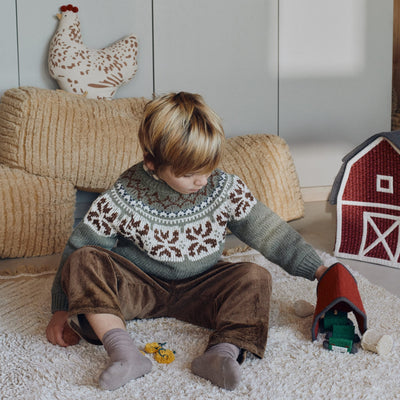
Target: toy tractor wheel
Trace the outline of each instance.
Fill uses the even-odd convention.
[[[356,354],[358,352],[358,348],[355,343],[353,343],[350,353],[352,354]]]
[[[328,340],[324,340],[323,343],[323,348],[328,350],[329,348],[329,341]]]
[[[332,331],[327,331],[325,337],[327,340],[332,337],[333,333]]]

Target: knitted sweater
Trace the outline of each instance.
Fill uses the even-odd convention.
[[[190,194],[181,194],[172,189],[164,182],[155,178],[144,169],[143,162],[135,165],[122,174],[111,189],[100,195],[93,203],[83,220],[74,230],[65,248],[52,288],[52,311],[68,310],[68,301],[61,287],[61,272],[64,262],[73,251],[87,245],[95,245],[115,252],[131,261],[146,273],[166,279],[183,279],[197,275],[207,270],[216,264],[222,255],[227,228],[249,246],[259,251],[268,259],[284,268],[289,274],[300,276],[313,280],[315,272],[322,262],[311,246],[305,242],[299,234],[266,206],[256,200],[243,182],[237,176],[228,174],[220,170],[215,170],[209,178],[207,185],[198,192]]]

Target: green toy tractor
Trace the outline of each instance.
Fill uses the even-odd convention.
[[[353,323],[347,316],[346,312],[335,310],[329,310],[320,321],[320,332],[326,332],[326,339],[323,343],[323,347],[326,349],[341,352],[356,353],[358,350],[356,343],[360,343],[360,338],[355,332],[355,328]]]

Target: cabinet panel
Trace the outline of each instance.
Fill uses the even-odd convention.
[[[200,93],[222,118],[227,136],[262,132],[278,134],[288,142],[303,186],[331,185],[340,166],[343,155],[373,133],[390,130],[392,57],[393,0],[338,0],[334,2],[327,0],[213,0],[113,0],[74,0],[74,4],[80,8],[81,31],[85,42],[91,48],[102,48],[130,33],[137,34],[139,41],[138,72],[132,81],[118,90],[116,97],[141,96],[150,97],[153,90],[153,51],[155,56],[154,71],[155,92],[159,94],[171,91],[186,90]],[[57,26],[56,14],[63,3],[56,4],[53,0],[3,0],[0,16],[0,45],[2,60],[0,83],[0,94],[9,88],[23,85],[58,88],[47,69],[48,46]],[[154,7],[154,49],[153,44],[152,3]]]
[[[303,186],[331,185],[341,165],[341,158],[354,147],[373,134],[378,132],[390,130],[391,100],[392,17],[393,13],[393,0],[376,1],[372,0],[338,0],[334,2],[327,0],[280,0],[279,35],[280,73],[279,90],[279,134],[288,142]]]
[[[0,45],[1,63],[0,86],[0,95],[2,95],[7,89],[18,86],[18,69],[17,46],[16,10],[14,0],[3,0],[2,2],[0,16]]]
[[[83,41],[89,48],[104,48],[125,36],[134,33],[138,38],[139,45],[138,66],[138,71],[132,80],[117,91],[116,97],[122,97],[151,96],[153,86],[152,73],[152,31],[151,0],[115,0],[111,3],[107,0],[76,0],[72,3],[79,7],[79,16]],[[39,8],[37,3],[30,0],[18,0],[18,17],[21,85],[34,86],[46,88],[58,88],[57,84],[49,75],[47,65],[47,59],[49,43],[58,25],[58,21],[55,15],[59,12],[59,8],[63,3],[56,3],[52,0],[41,0]]]
[[[171,91],[190,91],[202,94],[206,102],[222,117],[227,137],[250,133],[277,133],[277,95],[278,91],[277,68],[277,27],[277,0],[231,0],[154,0],[154,18],[155,86],[157,95]]]

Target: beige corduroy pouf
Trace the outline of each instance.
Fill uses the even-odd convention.
[[[147,99],[143,98],[130,98],[107,100],[96,100],[58,90],[52,90],[29,87],[22,87],[7,90],[0,101],[0,163],[13,167],[17,167],[36,175],[65,179],[73,183],[78,189],[99,192],[109,188],[123,171],[141,159],[142,155],[137,138],[137,133]]]
[[[226,147],[220,167],[227,172],[235,174],[242,178],[255,197],[269,207],[286,221],[297,219],[304,215],[304,204],[300,188],[298,177],[293,160],[286,142],[280,136],[264,134],[255,134],[234,137],[227,139]]]
[[[26,257],[53,254],[61,252],[65,245],[72,230],[74,213],[74,208],[76,191],[71,183],[63,180],[37,176],[15,169],[0,165],[0,202],[2,206],[0,210],[0,258]]]

